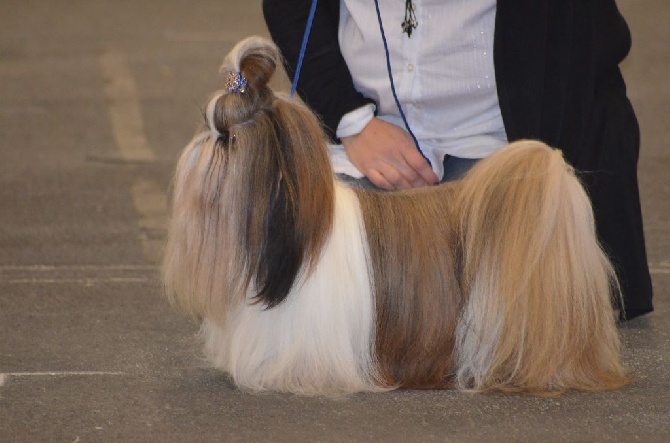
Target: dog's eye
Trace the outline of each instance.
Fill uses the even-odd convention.
[[[227,134],[222,134],[217,137],[217,143],[221,144],[223,146],[233,146],[236,140],[236,136],[235,134],[231,134],[225,133]]]
[[[227,131],[226,131],[219,134],[216,141],[221,146],[230,146],[235,143],[236,138],[235,134],[231,134]]]

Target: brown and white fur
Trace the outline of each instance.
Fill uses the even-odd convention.
[[[620,361],[620,344],[611,302],[618,289],[612,268],[596,239],[592,210],[587,195],[560,153],[537,141],[519,141],[480,161],[463,180],[438,186],[389,193],[352,189],[336,180],[327,153],[327,141],[316,117],[300,101],[270,90],[267,83],[280,57],[272,42],[252,37],[238,44],[224,61],[222,73],[241,71],[249,82],[246,92],[218,91],[206,111],[208,129],[196,135],[180,157],[175,174],[172,215],[163,269],[167,292],[174,304],[201,321],[206,353],[213,365],[229,373],[238,386],[253,390],[275,390],[306,394],[323,394],[408,388],[435,388],[551,394],[571,390],[601,390],[622,387],[628,380]]]

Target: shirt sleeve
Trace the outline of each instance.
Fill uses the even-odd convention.
[[[361,132],[365,127],[373,118],[375,114],[376,106],[373,104],[367,104],[344,115],[341,119],[337,128],[336,135],[340,139],[344,137],[355,135]]]
[[[375,102],[357,91],[347,65],[340,51],[338,39],[339,13],[339,0],[318,1],[314,19],[301,70],[297,91],[305,103],[319,115],[329,136],[333,139],[337,138],[336,133],[340,121],[345,114]],[[282,53],[285,68],[288,75],[292,80],[297,65],[304,32],[306,27],[312,0],[263,0],[263,13],[270,34]]]

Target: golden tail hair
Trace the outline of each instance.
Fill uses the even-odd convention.
[[[457,330],[457,384],[464,389],[508,391],[521,391],[542,394],[558,393],[565,390],[600,390],[620,387],[628,381],[620,362],[620,343],[611,301],[618,293],[618,286],[610,263],[597,242],[592,211],[588,197],[571,169],[564,161],[560,152],[535,141],[520,141],[507,147],[476,165],[463,181],[458,203],[460,211],[459,227],[462,281],[465,302]]]

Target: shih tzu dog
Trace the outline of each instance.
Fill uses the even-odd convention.
[[[207,129],[195,136],[179,158],[174,181],[172,213],[162,273],[170,301],[200,321],[206,354],[214,366],[228,373],[239,387],[255,390],[274,390],[305,394],[326,394],[411,388],[555,394],[570,390],[603,390],[621,387],[629,381],[621,363],[619,338],[611,302],[618,292],[613,268],[597,242],[590,200],[560,152],[536,141],[518,141],[481,161],[460,181],[406,191],[382,192],[349,188],[335,179],[327,151],[327,140],[315,115],[297,99],[272,91],[267,84],[280,59],[273,43],[255,36],[239,43],[226,58],[220,71],[228,78],[224,88],[213,96],[206,109]]]

